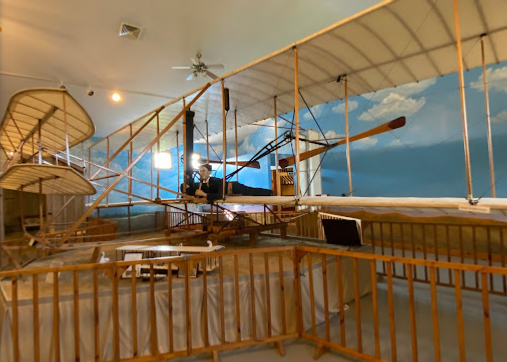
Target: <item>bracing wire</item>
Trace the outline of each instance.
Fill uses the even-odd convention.
[[[322,135],[326,143],[329,145],[329,143],[325,136],[325,135],[322,129],[316,119],[308,104],[302,94],[300,90],[298,90],[298,92],[306,106],[309,112]]]
[[[307,194],[310,188],[310,186],[317,174],[317,173],[319,170],[320,169],[325,157],[326,157],[328,150],[326,150],[320,160],[319,164],[310,181],[303,195],[304,196]]]
[[[198,128],[194,123],[194,127],[199,133],[204,139],[205,137],[202,132],[198,129]],[[211,145],[209,145],[210,148],[213,152],[218,158],[219,160],[220,158],[220,157]]]

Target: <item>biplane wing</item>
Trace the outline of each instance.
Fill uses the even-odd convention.
[[[450,197],[436,198],[412,197],[352,197],[330,196],[305,196],[298,199],[292,196],[273,196],[269,197],[255,196],[231,196],[223,200],[217,200],[218,204],[254,205],[313,206],[344,210],[374,210],[407,213],[428,213],[449,215],[462,214],[489,214],[507,216],[507,199],[501,198],[482,198],[476,203],[471,203],[464,198],[454,198]]]
[[[464,198],[444,197],[440,198],[418,197],[367,197],[317,196],[305,196],[298,198],[294,196],[229,196],[223,200],[216,200],[215,203],[222,205],[278,205],[286,207],[303,206],[313,206],[344,210],[372,210],[423,214],[427,213],[448,215],[463,214],[489,214],[507,216],[507,198],[483,198],[472,204]],[[193,198],[188,200],[179,198],[180,199],[162,199],[160,204],[175,205],[186,203],[207,203],[206,199]],[[99,207],[146,205],[151,203],[145,201],[136,201],[129,203],[114,203],[107,205],[101,205]]]
[[[65,88],[35,88],[20,91],[14,94],[11,98],[0,126],[0,145],[5,152],[8,158],[19,158],[26,159],[39,153],[39,140],[44,156],[55,154],[66,149],[68,143],[69,148],[86,140],[94,134],[95,127],[88,114],[81,106],[68,92]]]
[[[401,0],[391,1],[387,0],[352,16],[295,43],[212,81],[206,93],[193,104],[192,109],[195,113],[194,123],[203,129],[208,121],[210,134],[222,132],[222,119],[221,78],[230,92],[230,109],[236,110],[238,127],[274,117],[274,99],[276,95],[276,111],[277,117],[294,111],[294,47],[297,47],[299,63],[298,68],[298,87],[309,107],[344,98],[344,86],[337,81],[346,75],[348,86],[348,98],[446,75],[457,71],[456,41],[453,5],[452,1]],[[507,51],[503,45],[507,43],[507,26],[502,14],[507,13],[507,3],[503,0],[459,0],[459,9],[465,69],[471,69],[482,65],[481,49],[479,40],[485,33],[485,59],[487,64],[507,61]],[[165,104],[160,116],[166,119],[173,119],[183,107],[183,98],[187,102],[195,98],[198,92],[206,86],[202,86]],[[154,114],[150,112],[131,123],[143,122]]]
[[[42,194],[51,195],[92,195],[96,193],[96,189],[91,183],[75,170],[67,166],[63,166],[40,164],[18,164],[10,167],[0,178],[0,187],[8,189],[37,193],[42,192]]]
[[[94,186],[79,173],[72,169],[71,165],[63,166],[42,163],[42,156],[57,156],[60,151],[66,150],[84,141],[93,135],[95,128],[89,116],[81,106],[68,92],[65,88],[34,88],[17,92],[11,98],[0,127],[0,145],[8,158],[7,168],[0,178],[0,187],[9,189],[55,195],[89,195],[97,193]],[[28,159],[36,154],[40,156],[39,163],[25,163]],[[22,164],[13,164],[20,160]]]

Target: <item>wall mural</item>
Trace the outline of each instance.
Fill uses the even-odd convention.
[[[401,116],[407,116],[407,124],[403,128],[351,143],[351,161],[354,196],[431,197],[466,197],[467,193],[458,75],[457,73],[351,98],[348,103],[351,136]],[[476,68],[465,73],[467,112],[474,197],[491,196],[491,191],[487,143],[487,130],[483,87],[482,68]],[[507,145],[504,140],[507,135],[507,63],[487,67],[487,73],[493,140],[497,197],[507,197],[507,161],[504,156]],[[310,113],[307,109],[300,109],[300,124],[303,129],[319,129],[311,114],[315,117],[326,138],[345,137],[344,100],[313,106]],[[323,192],[335,196],[348,193],[348,182],[345,146],[338,146],[321,157]],[[243,126],[238,133],[240,160],[246,160],[265,144],[274,139],[274,128],[258,126]],[[270,176],[263,163],[260,170],[243,170],[239,180],[260,187],[270,187]],[[228,136],[228,160],[235,160],[234,134]],[[279,127],[290,128],[293,114],[285,114],[278,122]],[[279,150],[281,157],[291,155],[293,151],[290,145]],[[211,145],[220,156],[222,152],[221,135],[218,136],[220,143]],[[269,167],[274,165],[274,156],[265,160]],[[271,127],[275,122],[271,119],[260,123]],[[217,177],[221,177],[221,170],[217,170]],[[286,130],[280,128],[279,133]]]

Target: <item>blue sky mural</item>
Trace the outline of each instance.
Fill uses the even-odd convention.
[[[407,125],[400,129],[351,143],[352,177],[355,196],[375,196],[466,197],[467,193],[458,75],[457,73],[351,98],[348,103],[349,109],[350,135],[354,135],[401,116],[407,116]],[[490,185],[482,69],[476,68],[465,73],[467,115],[470,144],[473,189],[475,197],[490,196]],[[507,135],[507,63],[487,67],[487,74],[491,113],[497,196],[507,198],[507,163],[504,159],[505,147],[504,139]],[[300,122],[303,129],[319,129],[311,115],[315,117],[326,138],[343,137],[345,133],[344,100],[339,100],[312,107],[310,112],[306,109],[300,109]],[[322,168],[323,194],[338,195],[348,192],[345,146],[340,146],[323,155]],[[274,138],[274,128],[252,126],[244,126],[239,133],[239,152],[241,160],[246,160],[265,144]],[[268,168],[259,170],[245,170],[239,180],[260,187],[269,187],[269,180],[265,180]],[[281,155],[291,155],[293,151],[289,145],[280,150]],[[290,127],[290,123],[282,119],[278,121],[279,127]],[[228,151],[228,159],[234,159],[235,151],[232,146]],[[265,125],[274,125],[273,119],[260,122]],[[288,114],[282,117],[290,121],[294,115]],[[213,145],[221,153],[221,143]],[[269,166],[275,165],[271,160]]]

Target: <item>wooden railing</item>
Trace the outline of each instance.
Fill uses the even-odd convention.
[[[435,361],[445,360],[459,352],[463,359],[467,351],[465,337],[483,338],[484,343],[475,354],[490,362],[495,354],[502,358],[503,342],[492,337],[492,322],[496,316],[503,318],[507,311],[504,296],[489,296],[488,281],[506,277],[507,269],[503,268],[394,257],[305,246],[231,250],[187,257],[168,258],[4,272],[0,272],[6,302],[2,308],[3,332],[0,338],[0,361],[118,361],[151,361],[211,352],[216,360],[221,350],[275,342],[283,355],[283,341],[300,337],[317,343],[316,356],[330,349],[369,361],[417,360],[420,353],[418,343],[427,338],[424,352],[430,351]],[[454,279],[453,312],[457,328],[453,329],[440,320],[438,300],[450,299],[448,293],[441,294],[436,277],[439,269],[450,270]],[[219,258],[219,268],[212,273],[204,269],[202,275],[195,279],[191,278],[191,270],[205,258]],[[127,279],[120,278],[129,265],[148,264],[149,276],[145,282],[137,281],[134,273]],[[479,274],[479,292],[463,291],[460,282],[462,273]],[[163,265],[180,267],[182,277],[155,279],[155,268]],[[414,271],[428,268],[430,288],[415,288]],[[466,324],[463,319],[464,308],[477,307],[480,302],[479,323]],[[378,282],[376,276],[377,264],[386,264],[386,280]],[[407,280],[395,280],[392,269],[403,267],[407,274]],[[428,308],[427,318],[416,319],[416,309]],[[411,348],[398,348],[400,343],[407,343]],[[448,334],[452,332],[455,337],[450,344]],[[420,300],[430,300],[425,306]],[[19,280],[21,273],[27,281]],[[429,332],[426,326],[431,319]]]
[[[507,225],[497,224],[449,224],[421,221],[412,221],[397,222],[389,221],[376,221],[363,223],[363,240],[373,246],[374,252],[383,255],[407,257],[416,259],[455,262],[466,264],[496,266],[505,268],[507,257],[507,247],[506,243]],[[436,276],[437,284],[450,286],[454,285],[451,270],[438,270]],[[470,280],[462,273],[461,277],[463,289],[481,290],[478,273]],[[501,281],[494,283],[490,280],[489,287],[491,292],[507,295],[507,281],[505,277]],[[426,267],[421,271],[414,270],[413,280],[429,283],[429,271]],[[393,277],[407,279],[407,273],[405,268],[393,268]],[[378,272],[386,276],[387,270],[384,262]]]
[[[502,360],[505,350],[503,338],[492,338],[497,333],[505,335],[503,322],[495,323],[495,318],[502,318],[507,309],[504,296],[492,296],[488,284],[493,280],[497,282],[507,276],[507,269],[503,268],[413,259],[342,251],[311,247],[296,247],[299,259],[306,253],[309,265],[313,264],[310,255],[316,255],[315,260],[321,259],[322,287],[319,295],[314,288],[319,283],[313,282],[315,275],[310,275],[310,297],[311,329],[302,332],[301,336],[317,344],[316,358],[328,347],[368,361],[419,361],[422,355],[425,360],[443,361],[456,360],[465,361],[467,355],[472,355],[472,360],[492,361],[495,355],[497,360]],[[324,309],[324,323],[320,326],[315,321],[314,301],[322,297],[324,305],[328,305],[330,283],[326,266],[329,262],[329,257],[335,257],[337,266],[352,258],[354,302],[349,311],[354,313],[344,312],[343,296],[345,288],[342,275],[337,276],[339,308],[339,315],[332,320],[328,307]],[[370,274],[371,296],[359,299],[358,266],[361,262],[367,264]],[[453,278],[454,294],[449,294],[438,286],[437,277],[440,270],[450,271]],[[461,281],[464,273],[479,275],[479,292],[463,290]],[[429,288],[415,287],[414,272],[427,268],[429,275]],[[376,281],[378,264],[386,264],[386,281]],[[395,280],[392,270],[403,267],[407,274],[406,280]],[[455,318],[453,324],[449,323],[449,318]],[[468,316],[465,324],[464,312]],[[424,348],[418,347],[422,341]],[[337,268],[339,275],[342,268]],[[478,348],[472,349],[471,344]]]
[[[188,224],[194,225],[201,224],[208,224],[207,220],[209,213],[188,213],[188,221],[185,212],[176,211],[170,211],[166,212],[156,212],[157,222],[155,223],[159,226],[165,225],[168,227],[173,227],[184,226]],[[167,218],[164,225],[164,215]]]
[[[286,212],[278,212],[274,211],[275,215],[268,211],[264,212],[246,213],[241,214],[245,219],[245,226],[254,226],[260,224],[273,224],[279,222],[278,218],[288,223],[287,230],[287,235],[315,238],[320,238],[317,221],[317,213],[296,212],[292,211]],[[186,222],[186,217],[184,212],[167,212],[167,224],[169,227],[184,226]],[[188,224],[207,224],[209,213],[204,213],[200,214],[194,213],[189,213]],[[163,214],[160,212],[157,216],[162,219],[157,221],[157,225],[163,224]],[[271,230],[266,233],[277,233],[279,230]]]
[[[209,352],[261,343],[276,342],[297,337],[290,306],[295,303],[286,299],[284,281],[287,277],[282,264],[287,262],[287,253],[293,255],[294,249],[290,247],[229,251],[185,258],[175,258],[60,267],[0,273],[0,278],[11,278],[7,306],[12,317],[11,333],[12,345],[5,344],[8,339],[4,334],[0,343],[0,359],[8,361],[43,360],[49,355],[53,355],[55,361],[81,360],[97,360],[106,361],[119,360],[146,361]],[[206,258],[217,256],[220,260],[219,270],[210,276],[204,267],[202,278],[190,280],[190,270]],[[165,278],[163,282],[155,282],[154,267],[164,263],[170,271],[173,263],[185,271],[183,279]],[[150,270],[149,282],[142,283],[137,280],[134,272],[129,280],[120,279],[127,266],[148,263]],[[263,259],[265,278],[260,279],[254,274],[253,257]],[[234,335],[226,331],[226,318],[229,322],[230,308],[235,309],[235,322]],[[259,306],[256,301],[256,291],[259,287],[267,297]],[[25,343],[28,329],[33,330],[33,342],[28,343],[31,348],[27,349]],[[163,298],[166,303],[161,310],[156,307],[155,294]],[[233,274],[224,275],[225,258],[233,268]],[[245,290],[249,296],[249,305],[243,309],[244,297],[240,296],[240,283],[242,295]],[[270,270],[269,259],[278,261],[277,270]],[[257,316],[264,316],[266,310],[270,311],[264,323],[259,323]],[[160,323],[166,326],[163,338],[156,326]],[[107,350],[105,342],[110,337],[112,341],[111,350]],[[201,317],[193,318],[201,309],[205,323],[201,323]],[[192,296],[191,290],[199,290],[197,301]],[[52,288],[43,288],[44,281],[52,283]],[[27,317],[33,319],[31,323],[21,324]],[[28,281],[24,282],[17,278],[23,274]],[[148,333],[148,339],[141,340],[142,333]],[[83,339],[91,343],[91,349],[84,344]],[[52,328],[52,337],[46,333],[48,328]],[[224,307],[227,298],[228,304],[227,316]],[[70,287],[71,293],[59,291]],[[276,298],[281,303],[276,305],[271,301]],[[108,324],[112,322],[112,331],[107,330]],[[64,306],[70,307],[65,314]]]
[[[100,241],[105,241],[117,239],[118,227],[117,223],[109,221],[104,219],[92,217],[88,217],[87,222],[88,228],[85,234],[91,237],[83,240],[87,242]]]

